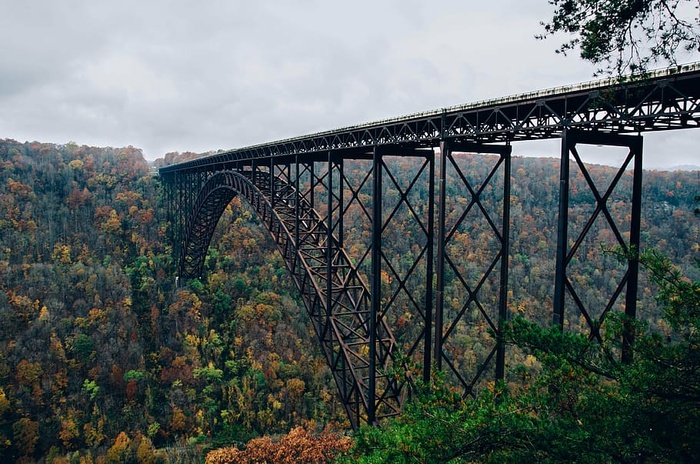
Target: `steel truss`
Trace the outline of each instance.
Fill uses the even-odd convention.
[[[591,339],[600,339],[600,328],[608,312],[621,309],[632,319],[636,314],[638,262],[631,257],[624,270],[609,271],[618,279],[605,308],[597,312],[588,306],[574,277],[578,266],[588,258],[580,252],[601,222],[624,250],[639,247],[642,173],[642,137],[622,134],[700,126],[700,65],[657,73],[649,80],[625,83],[605,81],[441,110],[230,151],[161,168],[175,256],[179,257],[179,277],[200,278],[211,237],[223,211],[234,195],[241,195],[250,203],[272,236],[301,295],[337,385],[341,399],[353,427],[398,414],[415,372],[429,382],[433,367],[441,368],[466,395],[472,393],[484,379],[504,379],[507,358],[501,327],[508,317],[508,276],[510,245],[511,144],[518,140],[562,137],[562,148],[553,323],[564,329],[580,316]],[[630,150],[615,177],[603,188],[578,153],[582,145],[615,146]],[[571,190],[574,177],[592,197],[592,208],[582,230],[569,237]],[[609,208],[621,183],[629,181],[633,184],[629,225],[616,224]],[[410,255],[397,257],[386,243],[398,234],[408,234],[414,242]],[[465,152],[481,154],[476,163],[493,163],[485,178],[474,178],[465,162]],[[468,362],[456,356],[459,342],[478,339],[480,347]],[[623,341],[623,359],[630,360],[633,333],[628,330]],[[410,226],[410,230],[397,230],[399,216]],[[435,166],[435,149],[439,149],[439,167]],[[371,231],[368,237],[357,231]],[[473,248],[478,236],[480,248]]]

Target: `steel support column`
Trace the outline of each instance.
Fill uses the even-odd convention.
[[[436,295],[435,318],[435,335],[434,356],[437,369],[443,370],[442,357],[443,329],[445,270],[445,245],[446,181],[447,159],[450,149],[448,142],[443,139],[440,143],[440,176],[439,180],[438,223],[437,228],[438,232],[437,253],[438,257],[437,262]]]
[[[640,250],[641,217],[643,160],[643,139],[638,136],[636,145],[632,147],[634,159],[634,168],[633,189],[629,247],[632,252],[628,258],[629,277],[627,283],[627,289],[625,311],[627,318],[625,325],[623,334],[622,357],[623,362],[631,362],[633,354],[632,351],[632,346],[634,342],[635,336],[631,321],[636,319],[636,309],[638,294],[638,285],[639,263],[636,255]]]
[[[503,205],[502,228],[502,243],[499,296],[497,344],[496,361],[496,379],[501,380],[505,379],[505,341],[503,337],[503,324],[508,320],[508,283],[509,267],[510,245],[510,218],[511,176],[511,148],[508,143],[507,150],[502,154],[504,161]]]
[[[270,157],[269,172],[269,180],[270,196],[271,206],[274,210],[277,202],[276,195],[275,181],[276,177],[275,172],[275,159]]]
[[[332,278],[333,266],[333,243],[333,197],[333,163],[332,152],[328,150],[327,159],[327,182],[326,186],[327,190],[326,218],[326,238],[325,236],[326,248],[325,252],[326,254],[325,262],[326,270],[326,286],[325,290],[326,296],[326,316],[325,331],[323,337],[325,339],[330,335],[326,332],[330,329],[330,321],[334,306],[333,293],[333,282]]]
[[[371,298],[369,324],[369,382],[368,395],[369,399],[368,408],[368,424],[376,424],[376,419],[376,365],[377,349],[376,345],[377,337],[377,316],[382,313],[381,306],[381,259],[382,253],[381,249],[382,243],[382,158],[380,151],[375,147],[373,151],[373,184],[371,258],[372,273],[371,280]]]
[[[566,256],[568,249],[569,197],[570,164],[569,157],[570,149],[576,144],[572,142],[568,129],[562,133],[561,152],[559,187],[559,201],[558,224],[556,256],[555,275],[554,308],[552,324],[563,329],[564,325],[564,308],[565,304]]]
[[[424,355],[423,376],[423,382],[429,383],[431,375],[432,359],[431,353],[432,349],[433,315],[433,307],[434,303],[433,299],[434,255],[434,244],[435,236],[434,231],[435,201],[435,155],[434,150],[430,150],[429,157],[429,182],[428,205],[428,220],[427,241],[428,245],[427,254],[427,263],[425,287],[426,288],[425,299],[425,329],[423,355]]]

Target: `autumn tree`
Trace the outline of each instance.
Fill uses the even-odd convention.
[[[242,451],[236,447],[218,449],[209,453],[206,458],[206,464],[227,464],[231,463],[244,464],[249,464],[267,462],[285,464],[305,463],[312,464],[334,463],[335,458],[348,450],[352,443],[351,439],[327,428],[319,435],[315,435],[302,427],[296,427],[287,434],[281,437],[278,441],[274,441],[268,436],[254,439],[248,442]]]
[[[139,150],[0,141],[0,320],[0,462],[32,461],[77,462],[78,457],[102,462],[111,448],[113,458],[148,456],[151,447],[198,453],[197,447],[239,445],[258,435],[283,433],[311,419],[323,424],[348,420],[312,326],[279,252],[249,206],[237,196],[226,208],[206,257],[206,275],[176,291],[173,278],[175,265],[157,177],[148,175],[148,167]],[[539,322],[547,318],[548,286],[556,206],[557,163],[553,160],[513,158],[517,182],[513,182],[512,310]],[[688,272],[700,242],[690,202],[697,193],[697,173],[645,172],[644,236]],[[422,232],[410,214],[397,214],[391,227],[396,232],[386,256],[399,273],[385,273],[383,283],[392,288],[406,275],[418,250],[415,238]],[[347,246],[360,250],[368,236],[361,206],[353,201],[346,225]],[[486,236],[464,229],[449,244],[465,257],[481,248]],[[417,327],[415,314],[403,310],[387,312],[387,320],[406,340]],[[455,347],[455,358],[472,356],[472,348],[489,334],[472,328]],[[487,168],[478,156],[464,156],[465,173],[483,179]],[[607,284],[600,275],[581,273],[574,278],[587,280],[591,292],[604,293]],[[367,174],[361,164],[347,163],[344,174],[362,180]],[[449,171],[447,182],[456,200],[460,182]],[[572,227],[579,226],[580,205],[572,202]],[[408,161],[400,160],[397,177],[411,171]],[[640,295],[651,301],[652,288],[642,283]],[[543,363],[529,352],[529,368]],[[494,386],[493,395],[501,401],[508,396]],[[653,327],[663,324],[655,316],[648,319]],[[427,188],[410,194],[426,198]],[[385,197],[400,198],[395,187]],[[495,201],[491,194],[483,201],[488,207]],[[443,439],[433,450],[448,449]],[[416,207],[424,206],[417,197],[410,200]],[[675,336],[670,328],[662,327],[664,335]],[[405,187],[408,178],[399,178],[397,184]]]

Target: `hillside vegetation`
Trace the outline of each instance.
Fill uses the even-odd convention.
[[[9,460],[50,456],[148,453],[151,448],[211,440],[227,443],[243,442],[257,434],[282,432],[313,419],[323,424],[345,418],[335,399],[332,381],[309,332],[310,327],[290,285],[278,254],[249,211],[236,200],[225,213],[213,250],[207,285],[196,282],[184,290],[174,288],[174,270],[157,183],[138,149],[111,149],[3,141],[0,145],[0,288],[0,457]]]
[[[225,209],[207,258],[205,278],[177,289],[159,183],[138,149],[23,143],[2,139],[0,151],[0,461],[95,462],[154,462],[183,459],[181,452],[201,456],[205,449],[243,443],[262,434],[284,434],[299,425],[316,432],[328,424],[348,428],[344,410],[337,400],[334,382],[316,343],[313,331],[279,254],[249,208],[237,198]],[[514,162],[510,311],[537,323],[550,324],[557,209],[558,161],[515,158]],[[698,271],[692,264],[700,248],[699,225],[693,214],[693,198],[698,194],[699,172],[645,172],[643,246],[653,245],[696,280]],[[600,272],[599,245],[613,243],[609,229],[601,227],[584,247],[582,257],[573,268],[573,278],[591,306],[604,305],[602,296],[614,286],[609,273]],[[455,347],[456,355],[478,359],[490,337],[483,327],[466,328]],[[400,258],[415,253],[415,226],[399,218],[391,242],[391,255]],[[642,279],[640,316],[661,330],[668,330],[655,303],[653,285]],[[450,252],[467,257],[488,244],[489,236],[461,231]],[[578,185],[572,196],[572,229],[580,228],[592,196]],[[465,154],[462,160],[475,178],[484,177],[483,158]],[[348,246],[362,247],[363,225],[348,222]],[[623,195],[610,206],[612,215],[625,215]],[[591,171],[601,178],[611,178],[611,168],[596,166]],[[498,194],[490,192],[485,204],[498,205]],[[361,177],[362,173],[349,166],[347,175]],[[580,321],[573,315],[569,325],[574,330]],[[457,289],[449,289],[456,302],[461,296]],[[402,315],[393,313],[391,323],[398,323]]]

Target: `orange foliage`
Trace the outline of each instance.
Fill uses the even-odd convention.
[[[21,453],[26,456],[30,456],[34,451],[36,445],[39,440],[39,423],[30,419],[25,417],[20,419],[12,425],[12,430],[15,441],[15,444]]]
[[[205,464],[224,464],[231,463],[250,464],[267,462],[284,464],[303,463],[314,463],[318,464],[331,462],[339,455],[349,450],[352,445],[352,440],[348,437],[339,435],[326,429],[320,436],[315,437],[303,427],[296,427],[277,442],[273,442],[268,436],[250,440],[243,451],[235,447],[218,449],[207,454]]]

